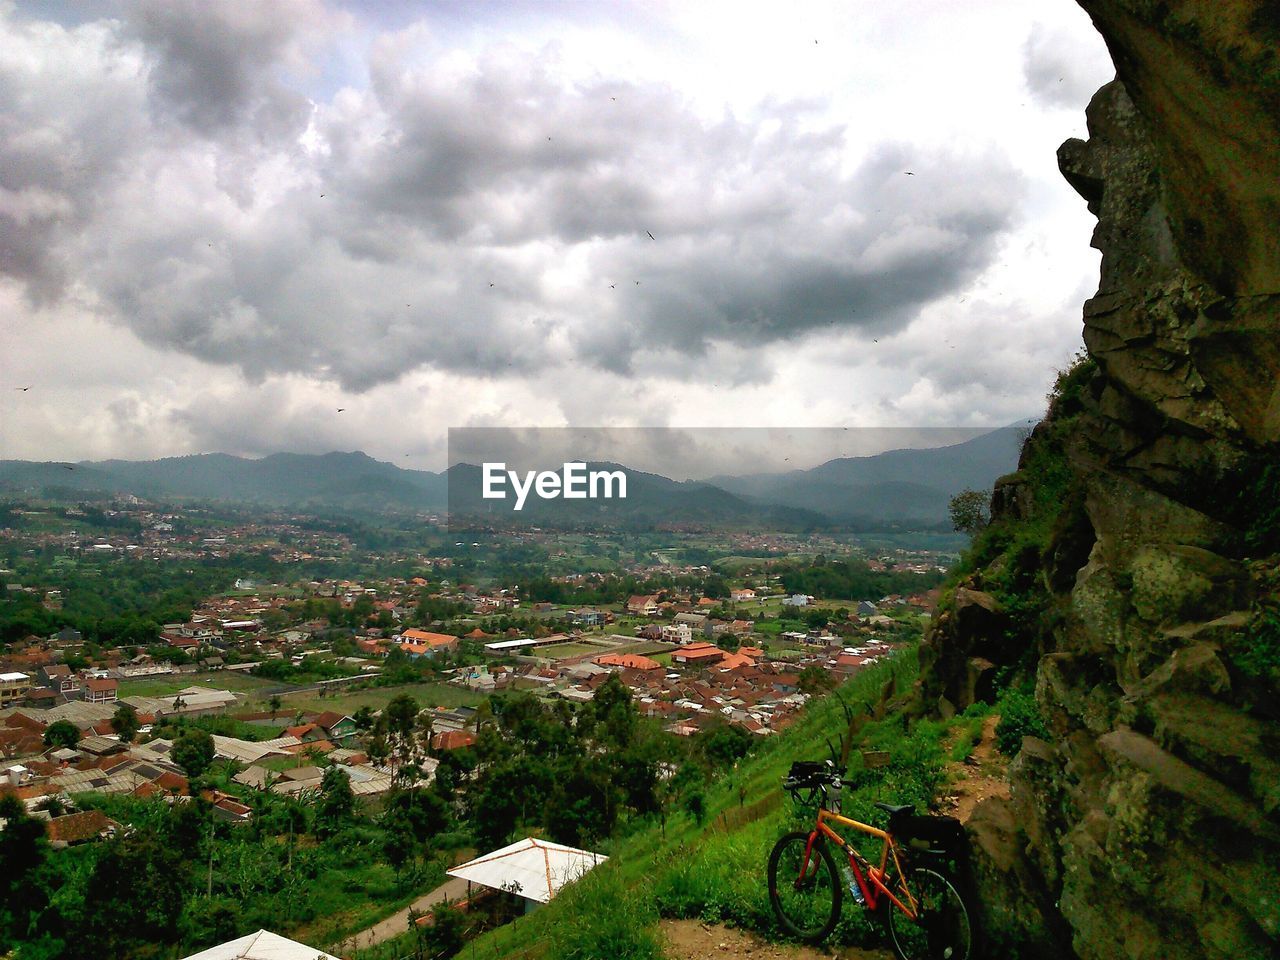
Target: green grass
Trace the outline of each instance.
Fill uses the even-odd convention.
[[[214,671],[189,674],[179,674],[121,680],[119,688],[119,697],[140,696],[161,699],[170,696],[187,687],[198,686],[210,689],[224,689],[252,695],[256,691],[279,684],[273,681],[237,671]]]
[[[767,901],[765,870],[768,853],[776,837],[800,820],[788,802],[780,803],[755,821],[737,823],[746,814],[734,812],[758,803],[767,809],[792,761],[826,757],[826,736],[836,740],[846,724],[836,696],[814,700],[792,728],[757,745],[756,750],[707,789],[707,816],[701,825],[684,814],[669,816],[664,832],[656,822],[602,848],[611,860],[561,892],[548,906],[485,935],[466,947],[462,956],[532,958],[609,956],[610,960],[641,960],[662,955],[654,927],[659,917],[692,917],[749,928],[775,938],[780,936]],[[875,800],[927,804],[944,783],[944,742],[952,725],[921,721],[907,731],[902,717],[895,715],[863,727],[853,751],[844,808],[852,817],[883,824],[883,815],[874,809]],[[917,672],[914,648],[891,661],[863,672],[844,685],[839,693],[856,711],[875,700],[891,675],[899,692],[908,688]],[[845,943],[880,943],[877,926],[851,908],[836,935]],[[875,770],[862,770],[860,750],[888,749],[891,764]]]
[[[376,710],[381,709],[395,697],[404,694],[411,696],[423,707],[436,707],[477,706],[485,699],[484,695],[458,686],[435,682],[420,683],[383,687],[373,687],[323,696],[317,691],[281,694],[283,705],[280,715],[285,716],[297,711],[332,711],[350,715],[364,705]]]
[[[534,656],[546,657],[556,659],[577,656],[594,653],[602,655],[611,652],[609,647],[595,644],[583,643],[564,643],[538,648],[533,652]]]

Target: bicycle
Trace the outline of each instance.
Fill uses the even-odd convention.
[[[954,818],[916,816],[911,805],[875,804],[890,817],[887,831],[840,814],[841,776],[830,761],[793,763],[783,787],[804,807],[819,801],[814,829],[789,833],[778,840],[769,857],[768,884],[771,903],[782,927],[799,939],[817,943],[830,936],[839,920],[845,889],[858,904],[883,918],[893,950],[900,960],[973,960],[974,936],[965,902],[945,872],[944,862],[960,851],[964,832]],[[883,841],[879,864],[874,864],[833,828],[833,824]],[[835,846],[847,856],[847,862],[837,866],[829,846]]]

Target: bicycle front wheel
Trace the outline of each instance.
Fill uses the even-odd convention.
[[[768,862],[768,884],[770,899],[775,913],[783,928],[799,939],[816,942],[826,939],[835,928],[840,913],[842,890],[836,866],[826,845],[820,838],[815,841],[808,856],[809,833],[795,832],[783,836],[774,847]]]
[[[893,949],[899,960],[970,960],[973,956],[973,933],[968,909],[952,882],[937,871],[922,866],[908,871],[906,882],[918,905],[918,918],[914,921],[892,904],[887,904],[887,924]],[[893,893],[906,903],[906,899],[900,881]]]

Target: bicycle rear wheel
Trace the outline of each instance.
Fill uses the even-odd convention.
[[[936,870],[924,867],[918,867],[907,871],[907,883],[919,907],[918,920],[914,921],[892,904],[886,904],[888,930],[894,952],[900,960],[972,960],[974,938],[968,909],[952,882]],[[907,902],[899,883],[894,895]]]
[[[839,918],[842,890],[836,866],[826,845],[821,839],[815,840],[808,861],[805,856],[810,834],[795,832],[783,836],[774,847],[768,862],[768,888],[773,909],[782,927],[796,937],[811,942],[823,941],[831,934]]]

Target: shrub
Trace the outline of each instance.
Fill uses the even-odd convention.
[[[1049,732],[1044,722],[1034,697],[1030,692],[1015,689],[1008,691],[997,706],[1002,717],[995,730],[998,750],[1011,757],[1019,752],[1023,736],[1034,736],[1040,738],[1048,738]]]
[[[1232,661],[1239,670],[1247,676],[1256,679],[1269,680],[1280,673],[1280,609],[1263,609],[1255,617],[1240,644],[1234,645],[1230,655]]]

